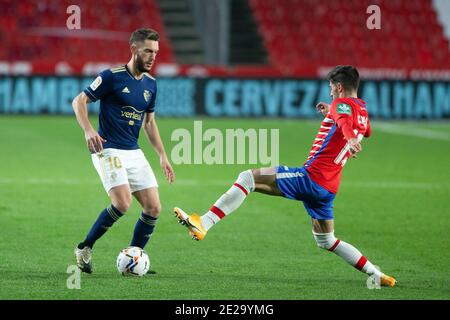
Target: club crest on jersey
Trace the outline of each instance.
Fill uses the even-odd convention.
[[[144,90],[143,95],[146,102],[147,102],[149,101],[151,97],[151,93],[147,90]]]
[[[351,115],[351,107],[349,105],[341,103],[337,105],[337,113],[340,114],[346,114]]]
[[[99,76],[91,83],[90,88],[94,91],[99,87],[102,82],[102,78],[103,77]]]

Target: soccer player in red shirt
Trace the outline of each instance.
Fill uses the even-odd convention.
[[[187,227],[193,238],[197,240],[202,240],[210,228],[239,207],[250,193],[254,191],[270,195],[281,196],[292,199],[302,201],[307,212],[311,216],[313,237],[319,247],[334,253],[359,270],[374,278],[377,284],[394,287],[396,281],[393,277],[386,275],[376,268],[360,251],[350,244],[335,238],[334,229],[333,202],[339,187],[343,167],[349,158],[354,156],[362,150],[360,143],[363,137],[369,137],[371,133],[370,123],[365,102],[357,97],[360,78],[357,69],[351,66],[337,66],[327,76],[330,83],[330,94],[333,99],[331,105],[321,102],[315,107],[325,116],[304,166],[291,168],[284,166],[248,170],[240,173],[236,181],[226,193],[222,195],[204,215],[200,216],[196,214],[188,215],[181,209],[177,207],[173,210],[180,222]]]

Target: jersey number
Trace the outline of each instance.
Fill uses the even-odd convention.
[[[335,158],[334,163],[338,165],[344,166],[348,159],[348,153],[350,149],[350,146],[348,142],[341,150],[337,157]],[[364,136],[355,129],[352,131],[357,135],[357,139],[360,143],[361,141]],[[366,118],[367,119],[366,117],[362,117],[362,118]]]
[[[367,126],[368,118],[364,116],[358,115],[358,124],[362,126],[365,129],[367,129]]]
[[[108,160],[110,165],[110,169],[113,170],[114,168],[118,169],[122,168],[122,165],[120,159],[117,157],[109,157]]]

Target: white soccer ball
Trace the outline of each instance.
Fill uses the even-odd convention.
[[[150,261],[149,257],[146,252],[142,249],[138,247],[134,247],[130,246],[120,251],[117,260],[117,267],[118,271],[124,275],[128,275],[141,276],[145,275],[148,271],[150,267]]]

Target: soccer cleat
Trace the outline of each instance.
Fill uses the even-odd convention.
[[[397,280],[394,278],[390,276],[383,274],[380,279],[380,282],[381,286],[386,286],[393,287],[397,284]]]
[[[92,273],[92,250],[90,247],[86,246],[82,249],[78,249],[80,248],[76,247],[74,252],[76,257],[77,262],[77,266],[79,267],[82,272],[88,273]]]
[[[198,241],[202,240],[205,236],[207,232],[207,231],[202,225],[200,216],[196,214],[189,215],[185,213],[181,208],[175,207],[174,212],[180,223],[188,228],[189,232],[193,239]]]

